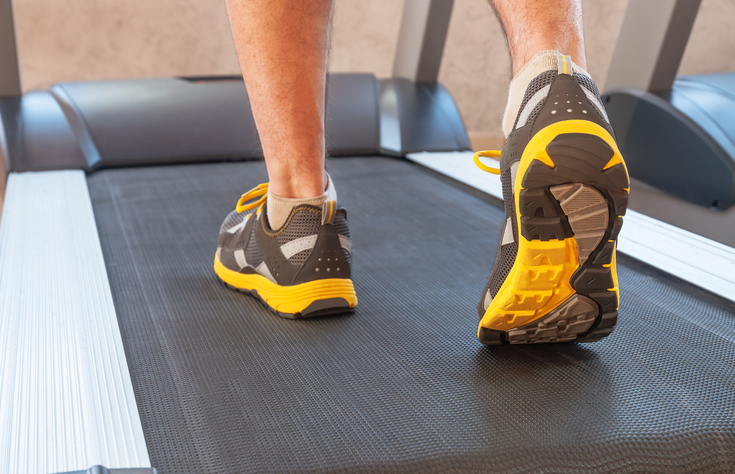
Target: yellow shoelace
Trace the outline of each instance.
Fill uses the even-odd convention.
[[[236,210],[239,214],[253,209],[257,207],[257,214],[261,211],[266,201],[269,183],[266,182],[261,184],[242,195],[237,203]],[[501,155],[501,151],[497,150],[480,151],[475,153],[473,158],[475,163],[480,169],[489,173],[499,175],[501,169],[489,166],[483,163],[480,159],[482,157],[499,159]]]
[[[239,213],[251,210],[257,207],[256,213],[260,213],[266,201],[269,183],[266,182],[259,185],[241,196],[237,203],[236,210]]]
[[[500,169],[489,166],[483,163],[480,159],[482,157],[491,158],[495,159],[499,161],[501,155],[501,151],[497,150],[488,150],[484,151],[480,151],[475,153],[473,159],[477,167],[486,172],[493,174],[500,175]]]

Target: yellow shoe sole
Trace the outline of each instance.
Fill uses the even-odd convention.
[[[282,286],[275,283],[260,274],[243,274],[226,268],[220,261],[218,252],[214,260],[214,270],[220,280],[230,288],[241,292],[248,293],[260,299],[265,305],[279,316],[290,319],[306,318],[351,312],[357,306],[357,299],[352,279],[323,279],[290,286]]]
[[[552,124],[535,134],[524,150],[515,176],[514,195],[518,236],[518,250],[515,262],[506,279],[482,317],[477,336],[484,344],[515,343],[535,343],[597,340],[611,333],[617,319],[619,296],[615,257],[617,236],[627,204],[629,180],[625,164],[614,140],[606,130],[592,122],[581,120],[569,120]]]

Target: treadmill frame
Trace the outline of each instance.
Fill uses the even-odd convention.
[[[396,90],[407,85],[419,83],[420,88],[430,89],[438,86],[436,82],[449,20],[447,12],[451,10],[452,0],[407,0],[401,31],[398,51],[401,56],[397,55],[394,72],[397,77],[390,84],[393,89],[387,88],[382,91]],[[10,18],[10,30],[0,23],[0,74],[4,74],[3,81],[10,98],[9,107],[20,105],[21,91],[18,70],[17,53],[11,15],[3,14],[12,10],[10,0],[0,0],[0,20]],[[74,190],[79,191],[86,187],[83,174],[79,171],[61,171],[49,173],[29,173],[28,175],[14,174],[12,179],[20,184],[22,179],[39,179],[52,178],[56,181],[72,176]],[[100,406],[84,406],[77,404],[80,393],[75,393],[71,387],[57,387],[62,393],[65,388],[67,397],[59,397],[69,404],[64,407],[79,415],[78,410],[105,410]],[[38,312],[51,311],[50,305],[39,304],[40,298],[35,294],[29,292],[22,295],[12,294],[11,298],[17,298],[15,304],[34,303],[33,309]],[[106,270],[103,261],[90,262],[88,252],[80,251],[68,258],[78,258],[80,266],[84,264],[95,263],[97,271],[104,275]],[[90,296],[84,292],[84,288],[75,288],[71,285],[66,295],[72,298],[79,298],[80,302],[90,303]],[[23,232],[37,232],[40,238],[45,237],[38,232],[38,227],[14,225],[12,229],[15,238],[23,237]],[[6,274],[15,276],[15,271],[21,272],[25,268],[23,259],[17,258],[12,261],[15,267],[8,266]],[[25,133],[29,130],[17,130],[18,124],[4,122],[0,134],[9,131],[16,133]],[[405,142],[404,137],[410,136],[407,130],[397,128],[401,140],[399,148],[394,148],[395,154],[400,154]],[[98,338],[118,345],[119,339],[108,340],[109,334],[90,334],[89,339]],[[50,447],[28,443],[24,448],[28,452],[39,451]],[[46,199],[37,200],[37,215],[42,215],[46,209]],[[77,230],[80,224],[71,219],[65,221],[66,230]],[[11,235],[11,230],[9,221],[4,221],[0,236]],[[20,396],[19,400],[25,401],[25,410],[33,409],[33,398]],[[109,284],[103,285],[101,298],[109,301]],[[1,149],[4,160],[8,158],[8,154],[21,151]],[[87,457],[87,464],[78,467],[84,468],[97,462],[91,457]],[[88,203],[80,198],[81,203],[73,208],[88,207]],[[94,305],[90,305],[91,311],[90,315],[94,316],[99,310]],[[37,193],[29,192],[29,196],[41,195],[41,191],[37,189]],[[87,211],[87,224],[93,224]],[[36,420],[40,424],[50,422],[50,420]],[[95,429],[90,429],[86,436],[91,436]],[[23,186],[15,186],[17,190],[22,192]],[[55,249],[46,249],[46,256]],[[114,313],[114,305],[111,320],[115,322]],[[28,426],[27,430],[33,430],[34,426]],[[45,183],[40,183],[46,185],[39,188],[49,188]],[[69,247],[63,251],[72,252]],[[97,238],[88,233],[87,237]],[[46,198],[53,201],[52,195]],[[97,427],[101,431],[105,426]],[[401,118],[400,113],[394,117]],[[12,50],[12,54],[4,54]],[[401,105],[397,100],[394,104]],[[107,428],[117,428],[108,425]],[[66,151],[62,146],[62,153]],[[12,62],[11,67],[6,66]],[[83,277],[86,272],[81,272]],[[388,99],[390,94],[386,92]],[[19,194],[20,198],[25,195]]]
[[[607,90],[623,87],[631,87],[651,92],[666,92],[671,90],[675,78],[699,8],[702,0],[638,0],[629,2],[610,66],[604,89]],[[641,34],[644,30],[646,34],[646,41],[641,41]]]

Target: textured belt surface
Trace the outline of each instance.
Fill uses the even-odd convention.
[[[407,162],[384,158],[337,159],[330,161],[330,172],[339,190],[340,204],[348,210],[354,249],[354,281],[361,303],[353,316],[290,322],[273,316],[253,298],[223,289],[210,267],[219,225],[243,191],[265,180],[265,165],[255,162],[107,170],[90,176],[88,182],[115,304],[152,464],[163,473],[208,472],[372,472],[384,470],[408,472],[548,472],[552,471],[723,472],[735,470],[735,305],[675,280],[621,255],[618,263],[622,302],[616,331],[604,341],[588,345],[483,347],[476,341],[477,302],[492,265],[504,216],[498,202]]]

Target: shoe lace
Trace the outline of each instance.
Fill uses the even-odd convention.
[[[477,167],[484,171],[492,174],[499,175],[500,173],[500,169],[486,165],[480,159],[481,157],[492,158],[498,161],[501,155],[501,151],[497,150],[487,150],[485,151],[479,151],[474,154],[473,160]]]
[[[266,201],[269,183],[266,182],[259,185],[242,195],[237,203],[236,210],[239,213],[245,212],[253,209],[257,207],[256,213],[260,213]]]
[[[239,214],[253,209],[257,207],[257,213],[260,213],[266,201],[269,183],[265,182],[260,184],[241,196],[237,203],[236,210]],[[476,152],[473,157],[475,164],[482,170],[489,173],[499,175],[501,169],[489,166],[483,163],[480,159],[482,157],[492,158],[498,160],[501,155],[501,151],[497,150],[487,150]]]

